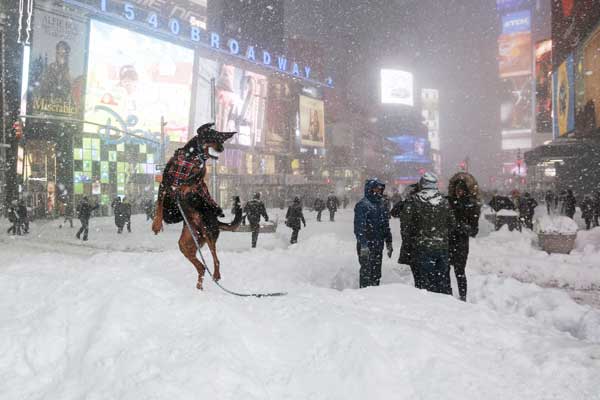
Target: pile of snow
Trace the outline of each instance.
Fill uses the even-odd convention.
[[[563,216],[552,216],[547,215],[540,217],[537,221],[536,226],[536,230],[538,233],[555,234],[571,235],[576,234],[578,230],[578,226],[576,222],[570,218]]]
[[[195,291],[196,272],[177,250],[177,238],[182,226],[169,226],[158,236],[152,235],[142,218],[134,218],[134,233],[118,235],[110,218],[92,220],[91,242],[84,243],[72,239],[75,230],[39,225],[31,236],[5,239],[0,279],[0,399],[200,399],[443,399],[600,399],[600,319],[597,310],[575,304],[565,293],[494,276],[503,264],[521,266],[517,261],[548,266],[582,258],[563,256],[553,258],[531,247],[532,233],[500,231],[474,241],[468,270],[470,303],[414,289],[407,267],[397,265],[396,256],[384,259],[382,287],[358,290],[358,267],[351,211],[341,212],[335,223],[315,223],[313,213],[305,212],[308,228],[301,230],[299,245],[288,246],[291,230],[283,228],[273,235],[260,235],[257,249],[250,249],[250,234],[222,233],[218,243],[224,286],[241,291],[287,291],[289,296],[274,298],[240,298],[227,295],[207,281],[204,292]],[[399,249],[399,224],[393,219],[394,248]],[[490,276],[475,272],[487,262]],[[584,278],[598,282],[598,274]]]
[[[499,210],[496,214],[498,216],[505,216],[516,217],[519,215],[516,211],[512,210],[511,210],[501,209],[503,210]]]

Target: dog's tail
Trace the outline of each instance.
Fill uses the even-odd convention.
[[[228,223],[224,223],[219,221],[219,229],[222,231],[236,231],[241,224],[242,220],[242,210],[240,209],[234,216],[234,218],[232,222]]]

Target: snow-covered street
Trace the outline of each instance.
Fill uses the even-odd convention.
[[[260,235],[258,248],[251,251],[249,233],[223,233],[218,243],[224,287],[243,292],[288,291],[288,296],[272,298],[241,298],[228,295],[207,280],[203,293],[195,289],[196,273],[176,248],[181,226],[167,226],[164,233],[155,237],[141,215],[134,216],[132,234],[117,235],[111,218],[91,219],[90,242],[75,240],[76,228],[58,228],[59,221],[32,225],[32,233],[25,237],[0,236],[1,267],[0,278],[0,399],[462,399],[600,399],[600,309],[575,302],[568,294],[600,289],[599,229],[579,234],[577,249],[570,255],[548,255],[535,247],[535,235],[529,233],[493,232],[482,224],[481,235],[473,241],[468,268],[469,302],[413,289],[409,268],[396,263],[400,241],[398,220],[392,220],[395,254],[384,261],[382,287],[358,290],[358,265],[352,228],[352,211],[342,210],[335,223],[315,221],[315,213],[307,213],[308,228],[301,231],[298,245],[288,246],[290,230],[281,224],[276,235]],[[270,210],[271,218],[282,217],[283,211]]]

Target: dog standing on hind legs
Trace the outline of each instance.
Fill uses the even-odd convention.
[[[179,241],[179,248],[181,252],[194,266],[198,273],[198,279],[196,287],[201,290],[203,286],[203,278],[206,266],[196,257],[197,247],[190,229],[195,233],[200,248],[206,243],[212,255],[214,263],[214,270],[213,277],[215,281],[221,280],[220,265],[217,253],[216,246],[220,231],[236,231],[240,224],[242,219],[241,213],[236,214],[233,221],[229,223],[219,222],[218,217],[224,216],[223,211],[211,197],[204,179],[206,172],[206,161],[211,158],[218,159],[211,151],[218,153],[224,152],[223,143],[232,137],[236,132],[219,132],[211,128],[215,124],[206,124],[197,129],[197,136],[191,139],[184,147],[177,150],[165,167],[156,205],[156,211],[151,230],[157,235],[162,229],[163,221],[169,224],[182,222],[183,218],[178,204],[180,204],[189,224],[189,229],[184,225]]]

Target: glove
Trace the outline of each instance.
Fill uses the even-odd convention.
[[[387,252],[388,258],[391,258],[393,253],[393,247],[390,243],[388,246],[387,244]]]
[[[370,249],[368,247],[364,246],[360,248],[360,257],[363,258],[368,258],[370,254]]]

